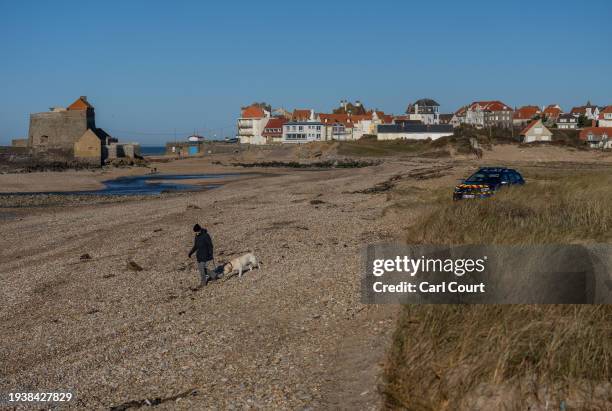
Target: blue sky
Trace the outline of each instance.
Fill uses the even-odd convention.
[[[455,111],[460,105],[476,100],[499,99],[511,105],[560,103],[565,110],[589,100],[598,105],[612,104],[612,2],[592,0],[585,4],[566,1],[463,2],[357,1],[161,1],[45,2],[0,0],[0,144],[7,144],[13,138],[27,135],[29,113],[69,104],[80,95],[86,95],[96,108],[97,124],[119,138],[154,146],[174,137],[174,129],[180,138],[196,129],[203,135],[230,136],[241,105],[264,100],[276,107],[330,110],[342,99],[361,100],[368,107],[400,114],[409,102],[422,97],[436,98],[444,112]]]

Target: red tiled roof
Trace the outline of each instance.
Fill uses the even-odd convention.
[[[464,116],[467,110],[467,106],[465,106],[460,108],[453,114],[456,116]]]
[[[532,120],[529,124],[522,129],[520,133],[521,136],[526,134],[530,129],[540,122],[540,120]]]
[[[542,114],[547,117],[558,117],[562,112],[562,110],[554,105],[548,105],[544,110]]]
[[[282,118],[271,118],[267,123],[265,127],[266,128],[282,128],[283,124],[284,124],[288,121],[286,119]]]
[[[309,120],[310,116],[311,110],[307,109],[295,109],[293,112],[292,116],[292,120],[297,121]]]
[[[358,122],[364,120],[372,120],[373,118],[373,117],[372,113],[365,113],[367,114],[355,115],[351,115],[349,116],[352,122]]]
[[[247,107],[242,110],[242,118],[261,118],[265,117],[265,115],[264,111],[261,107],[253,105],[248,107]]]
[[[362,115],[335,114],[330,114],[320,113],[319,117],[322,123],[327,124],[332,124],[336,123],[343,124],[345,127],[352,128],[354,123],[359,121],[368,116]]]
[[[539,107],[535,106],[523,106],[514,112],[513,118],[516,119],[523,120],[527,120],[531,119],[537,115],[541,113]]]
[[[349,115],[345,114],[333,114],[321,113],[320,112],[319,117],[322,123],[331,123],[339,121],[347,121]]]
[[[500,101],[494,100],[496,101],[478,101],[474,102],[470,105],[470,109],[474,110],[478,107],[485,111],[513,111],[510,107]]]
[[[88,103],[86,96],[81,96],[76,100],[71,104],[71,105],[66,108],[69,110],[86,110],[94,107]]]
[[[267,123],[261,135],[265,137],[282,136],[282,126],[288,121],[284,118],[271,118]]]
[[[588,127],[580,131],[579,138],[584,141],[587,141],[589,133],[595,136],[600,137],[600,139],[603,134],[606,134],[609,139],[612,139],[612,127]]]
[[[570,113],[573,114],[584,114],[586,113],[586,109],[585,106],[577,106],[579,107],[574,107],[572,108]]]
[[[599,115],[599,119],[604,119],[604,114],[607,113],[612,113],[612,105],[608,105],[610,106],[607,106],[601,110]]]

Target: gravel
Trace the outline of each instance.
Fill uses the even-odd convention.
[[[16,220],[1,219],[0,258],[0,320],[3,325],[3,337],[0,341],[0,392],[19,390],[74,390],[77,399],[70,404],[79,409],[123,409],[152,405],[162,409],[323,409],[336,407],[339,398],[362,409],[374,407],[378,400],[374,380],[394,318],[392,309],[362,306],[359,298],[361,250],[365,243],[380,241],[400,232],[395,223],[381,216],[387,199],[375,194],[350,194],[383,182],[412,165],[396,162],[358,169],[294,172],[282,176],[236,181],[213,191],[138,199],[119,203],[95,203],[38,211]],[[214,242],[217,265],[251,249],[262,261],[262,268],[215,282],[197,292],[191,290],[199,281],[195,264],[186,257],[193,240],[192,225],[197,222],[208,228]]]

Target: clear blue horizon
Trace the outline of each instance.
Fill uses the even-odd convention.
[[[594,0],[585,5],[567,1],[514,2],[502,4],[482,1],[461,2],[337,1],[284,2],[165,2],[136,0],[127,2],[0,2],[0,81],[0,144],[9,144],[12,138],[27,136],[29,113],[45,111],[52,106],[66,106],[83,94],[96,108],[96,124],[122,140],[156,146],[196,131],[209,137],[232,137],[240,107],[255,101],[266,101],[274,107],[301,108],[330,111],[343,99],[360,100],[369,108],[376,108],[392,113],[403,113],[408,103],[425,96],[439,101],[442,112],[452,112],[471,101],[498,99],[512,106],[559,104],[566,110],[589,100],[596,105],[612,104],[612,55],[612,5],[607,1]]]

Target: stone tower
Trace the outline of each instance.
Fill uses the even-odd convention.
[[[45,155],[49,157],[66,158],[73,158],[74,144],[88,129],[96,130],[95,123],[95,113],[94,108],[87,100],[86,96],[81,96],[76,101],[66,108],[56,107],[47,112],[30,114],[30,118],[28,140],[28,145],[32,150],[34,154]]]

